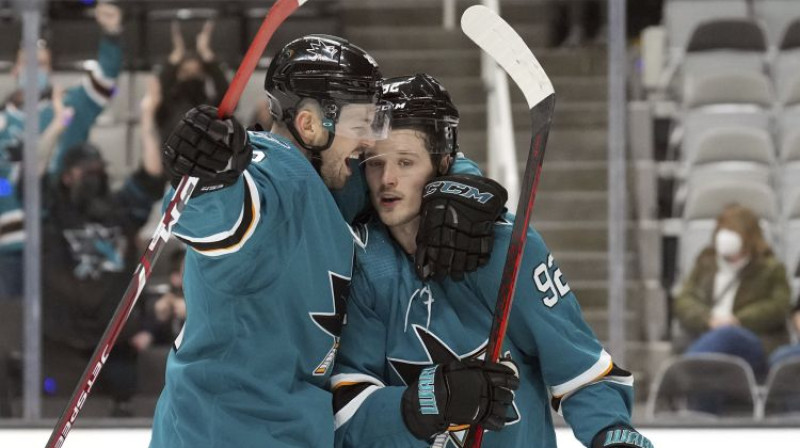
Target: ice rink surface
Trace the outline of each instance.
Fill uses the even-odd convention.
[[[687,429],[641,428],[641,432],[651,439],[655,448],[751,448],[755,447],[774,448],[794,448],[800,446],[800,428],[786,429],[765,428],[761,429],[746,428],[738,429]],[[149,429],[83,429],[77,428],[70,434],[63,448],[146,448],[149,441]],[[49,430],[35,429],[0,429],[0,448],[17,448],[44,447],[49,435]],[[582,448],[581,444],[576,441],[569,430],[560,427],[557,431],[558,448]],[[553,447],[530,447],[534,448],[555,448]]]

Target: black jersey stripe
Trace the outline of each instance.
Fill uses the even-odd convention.
[[[334,413],[338,412],[369,387],[375,385],[370,383],[356,383],[354,384],[344,384],[335,388],[333,396]]]
[[[218,241],[208,242],[198,242],[176,235],[178,239],[201,253],[209,252],[230,250],[242,242],[243,238],[247,235],[255,221],[256,214],[255,205],[253,202],[253,196],[251,190],[252,186],[246,180],[243,182],[244,188],[244,202],[241,222],[234,232],[228,237]]]

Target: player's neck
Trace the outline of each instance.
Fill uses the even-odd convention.
[[[408,222],[390,227],[389,229],[390,233],[407,254],[414,254],[416,250],[416,237],[419,225],[419,215],[412,220]]]

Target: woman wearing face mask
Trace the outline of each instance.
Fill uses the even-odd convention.
[[[790,341],[786,326],[786,317],[790,307],[790,292],[785,267],[774,255],[763,235],[756,214],[741,205],[730,205],[718,217],[711,247],[706,248],[698,257],[691,273],[684,283],[675,303],[675,311],[678,321],[695,339],[686,353],[722,353],[740,357],[750,364],[758,378],[766,373],[766,358],[775,348]]]
[[[189,109],[204,104],[218,104],[228,87],[228,82],[221,63],[217,61],[210,45],[214,24],[209,19],[196,38],[196,53],[187,53],[179,22],[172,22],[172,36],[173,50],[158,77],[164,100],[159,107],[156,114],[156,120],[161,137],[166,138],[175,126]]]

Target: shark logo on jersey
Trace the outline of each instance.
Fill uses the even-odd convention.
[[[332,367],[339,344],[342,328],[346,323],[346,302],[349,295],[351,278],[340,275],[329,271],[332,297],[334,311],[331,313],[308,313],[312,320],[318,327],[333,338],[333,345],[317,368],[312,372],[316,376],[325,375]]]
[[[485,340],[480,346],[463,355],[458,355],[443,341],[429,330],[417,324],[411,325],[429,361],[414,361],[392,358],[388,358],[390,366],[406,385],[410,384],[418,379],[423,370],[437,364],[445,364],[452,361],[470,359],[483,359],[489,342]],[[464,448],[469,425],[452,427],[446,432],[437,436],[430,448],[443,448],[447,447],[458,448]],[[518,423],[521,419],[519,409],[514,401],[513,406],[513,415],[506,426]],[[506,353],[507,357],[511,355]]]

